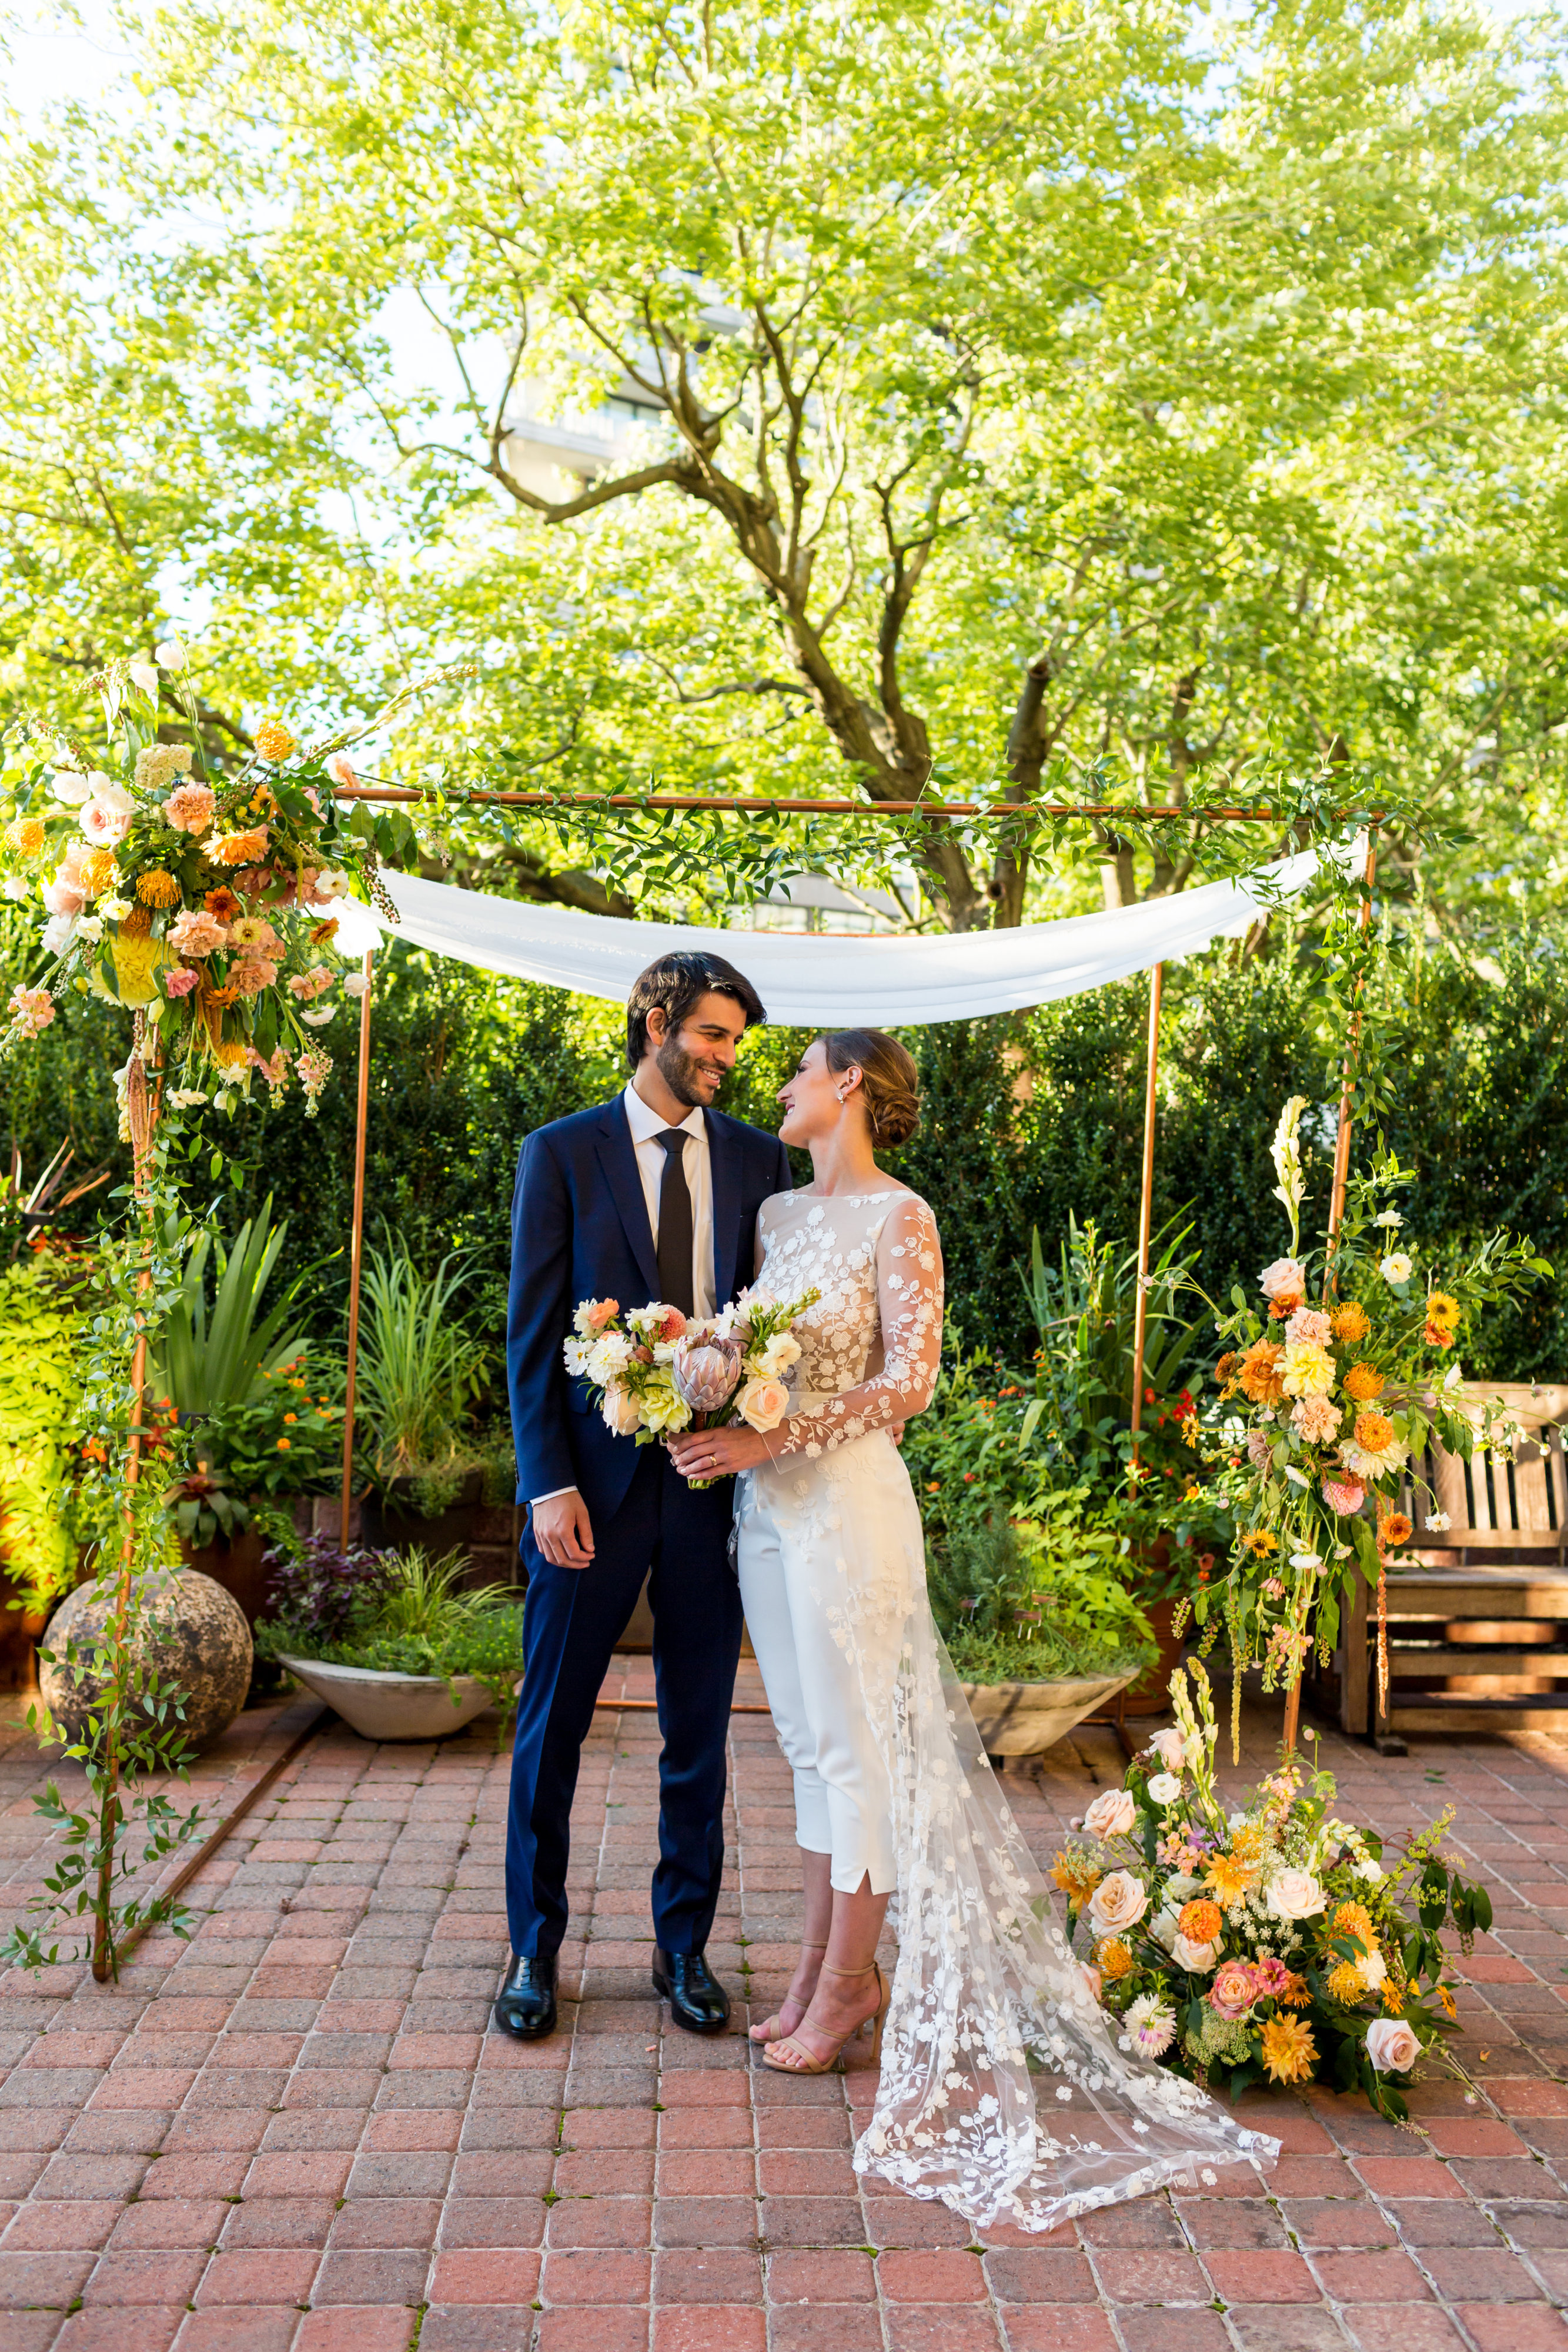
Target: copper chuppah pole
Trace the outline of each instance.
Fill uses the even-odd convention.
[[[1333,1251],[1345,1204],[1352,1132],[1353,1080],[1362,1024],[1361,981],[1357,981],[1349,1044],[1342,1075],[1324,1271],[1324,1300],[1330,1296]],[[1378,1673],[1379,1713],[1385,1713],[1387,1699],[1386,1597],[1380,1547],[1378,1591]],[[1303,1661],[1299,1662],[1286,1696],[1282,1741],[1287,1753],[1294,1751],[1298,1738]],[[1370,923],[1373,887],[1376,866],[1376,825],[1369,824],[1364,874],[1365,888],[1359,917],[1359,928],[1364,934]]]
[[[1163,991],[1163,962],[1151,968],[1142,1163],[1137,1285],[1134,1315],[1131,1423],[1134,1438],[1134,1467],[1135,1486],[1144,1393],[1144,1372],[1146,1340],[1147,1288],[1152,1233],[1152,1195],[1157,1100],[1159,1026]]]
[[[349,1549],[361,1270],[368,1114],[368,1090],[371,1046],[372,951],[367,950],[363,961],[364,991],[361,997],[355,1138],[355,1167],[350,1244],[350,1278],[340,1526],[340,1549]]]

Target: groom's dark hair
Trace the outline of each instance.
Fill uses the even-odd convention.
[[[713,992],[728,996],[743,1007],[747,1027],[766,1022],[766,1011],[753,985],[722,957],[683,950],[662,957],[646,968],[633,983],[627,1003],[626,1052],[628,1066],[635,1072],[647,1052],[647,1015],[655,1006],[665,1013],[668,1034],[675,1033],[704,994]]]

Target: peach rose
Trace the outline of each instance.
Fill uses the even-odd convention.
[[[1178,1968],[1193,1974],[1205,1974],[1213,1969],[1218,1956],[1218,1944],[1214,1942],[1195,1943],[1178,1931],[1174,1937],[1171,1948],[1172,1957]]]
[[[1420,2057],[1421,2044],[1412,2027],[1403,2018],[1379,2017],[1369,2026],[1365,2039],[1367,2054],[1374,2068],[1380,2073],[1407,2072]]]
[[[640,1424],[640,1408],[635,1396],[612,1383],[605,1389],[601,1406],[601,1417],[612,1433],[624,1435],[634,1434]]]
[[[735,1402],[740,1418],[757,1433],[765,1433],[776,1428],[788,1413],[789,1391],[784,1382],[779,1380],[757,1379],[748,1382],[738,1393]]]
[[[1134,1926],[1145,1914],[1149,1903],[1145,1888],[1127,1871],[1113,1871],[1100,1882],[1090,1900],[1087,1912],[1097,1936],[1112,1935]]]
[[[1089,1806],[1083,1818],[1084,1829],[1091,1837],[1100,1838],[1126,1833],[1133,1828],[1136,1816],[1136,1808],[1131,1793],[1124,1790],[1106,1790]]]

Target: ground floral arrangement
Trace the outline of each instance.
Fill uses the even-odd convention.
[[[145,1058],[163,1063],[167,1108],[190,1110],[213,1098],[228,1110],[260,1073],[273,1097],[297,1077],[311,1112],[333,1066],[320,1037],[342,997],[364,990],[363,975],[340,970],[334,906],[350,893],[394,914],[377,876],[382,853],[406,849],[413,829],[400,814],[372,815],[362,803],[340,817],[332,791],[356,782],[345,751],[300,746],[289,726],[271,717],[256,725],[252,753],[234,773],[209,772],[184,646],[173,639],[158,647],[157,661],[116,660],[95,679],[108,727],[108,749],[94,749],[75,732],[42,721],[21,730],[4,769],[0,866],[7,896],[39,908],[45,967],[37,983],[11,991],[6,1043],[35,1037],[55,1019],[55,1000],[68,988],[141,1013]],[[188,741],[171,741],[166,688],[188,719]]]
[[[1441,1929],[1450,1920],[1464,1950],[1492,1921],[1490,1897],[1454,1870],[1440,1850],[1452,1809],[1388,1857],[1382,1839],[1335,1816],[1333,1777],[1288,1759],[1235,1806],[1222,1801],[1214,1784],[1217,1729],[1207,1674],[1193,1661],[1170,1684],[1176,1725],[1160,1732],[1128,1769],[1123,1787],[1097,1797],[1051,1874],[1064,1895],[1092,1990],[1118,2026],[1122,2044],[1233,2096],[1258,2080],[1285,2085],[1322,2080],[1344,2092],[1360,2088],[1378,2113],[1403,2121],[1408,2111],[1400,2089],[1427,2057],[1468,2080],[1445,2043],[1457,2023]]]
[[[1273,1145],[1278,1190],[1291,1220],[1291,1253],[1262,1270],[1256,1302],[1237,1288],[1215,1328],[1226,1349],[1215,1367],[1216,1399],[1186,1427],[1200,1464],[1190,1490],[1231,1528],[1229,1576],[1197,1596],[1195,1612],[1212,1638],[1226,1626],[1237,1671],[1232,1684],[1239,1708],[1243,1668],[1260,1663],[1265,1690],[1297,1680],[1314,1638],[1325,1664],[1337,1641],[1342,1604],[1357,1575],[1379,1591],[1379,1683],[1386,1701],[1384,1578],[1387,1558],[1412,1542],[1411,1503],[1433,1532],[1448,1525],[1416,1471],[1429,1442],[1468,1459],[1479,1445],[1507,1460],[1515,1433],[1501,1409],[1467,1393],[1454,1348],[1469,1317],[1552,1271],[1526,1244],[1497,1232],[1441,1284],[1398,1242],[1404,1218],[1387,1196],[1414,1179],[1380,1143],[1370,1173],[1349,1183],[1343,1221],[1318,1252],[1301,1251],[1300,1212],[1304,1191],[1297,1134],[1304,1100],[1287,1103]]]

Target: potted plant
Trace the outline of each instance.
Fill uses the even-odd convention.
[[[464,1591],[458,1583],[467,1563],[458,1551],[435,1559],[418,1548],[403,1553],[340,1550],[320,1537],[288,1551],[269,1552],[271,1619],[256,1628],[256,1649],[292,1674],[367,1738],[423,1740],[451,1736],[493,1704],[507,1711],[522,1675],[522,1610],[516,1590],[497,1584]]]
[[[1006,1756],[1040,1753],[1142,1673],[1155,1656],[1148,1624],[1121,1570],[1118,1537],[1090,1523],[1091,1496],[1077,1486],[1040,1495],[1033,1517],[1009,1517],[1004,1507],[972,1504],[954,1516],[928,1552],[928,1580],[934,1612],[988,1753]]]
[[[253,1626],[266,1603],[267,1574],[262,1557],[286,1498],[329,1479],[341,1443],[341,1408],[333,1400],[339,1376],[317,1365],[291,1315],[303,1274],[265,1315],[260,1303],[283,1245],[287,1225],[272,1226],[270,1197],[256,1216],[243,1223],[231,1245],[204,1232],[193,1242],[148,1377],[152,1426],[180,1424],[195,1431],[190,1465],[169,1496],[187,1563],[229,1590]]]

